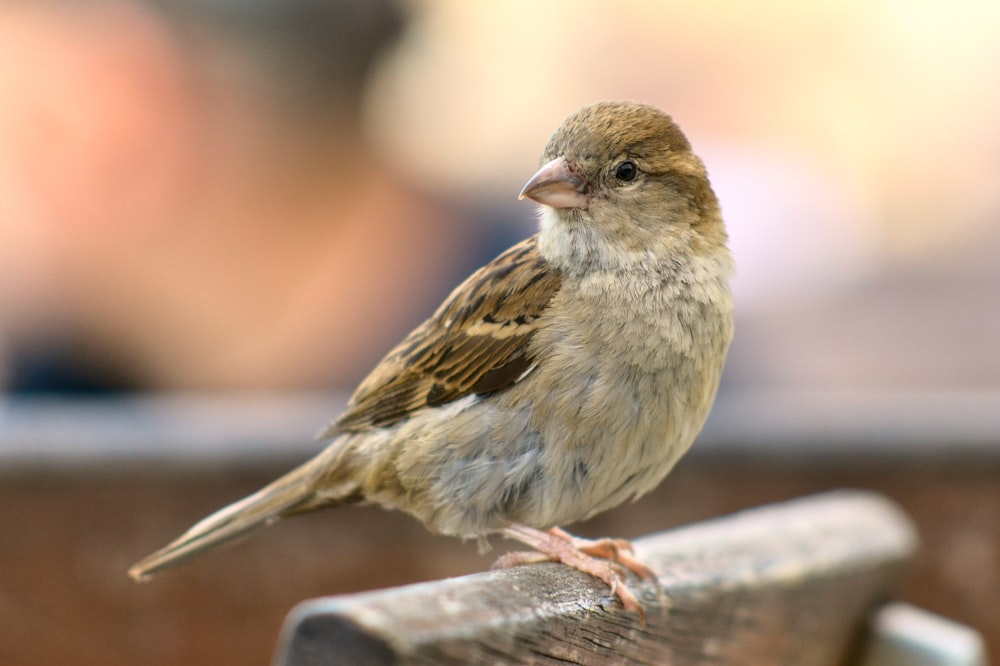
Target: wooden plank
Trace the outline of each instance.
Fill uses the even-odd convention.
[[[633,584],[649,615],[644,628],[635,615],[624,611],[606,587],[587,576],[558,564],[534,565],[403,587],[303,602],[290,613],[282,633],[274,663],[279,666],[315,666],[321,664],[666,664],[784,664],[802,666],[839,664],[855,644],[867,614],[891,593],[900,569],[915,549],[915,535],[909,520],[892,503],[870,492],[838,491],[753,510],[635,540],[636,554],[658,573],[660,586]]]

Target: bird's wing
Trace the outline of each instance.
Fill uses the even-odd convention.
[[[484,395],[509,387],[522,378],[532,365],[528,344],[537,327],[537,321],[561,285],[561,275],[540,256],[534,236],[507,250],[459,285],[431,317],[411,333],[380,362],[353,394],[345,411],[320,437],[330,437],[343,432],[390,426],[407,418],[418,410],[454,401],[469,395]]]

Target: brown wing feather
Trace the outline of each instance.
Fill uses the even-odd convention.
[[[528,343],[536,329],[536,321],[560,287],[561,276],[539,255],[535,236],[511,248],[473,274],[457,288],[429,319],[411,333],[381,361],[356,390],[343,414],[320,437],[329,437],[342,432],[389,426],[407,418],[416,410],[450,402],[471,394],[485,395],[513,385],[531,366]]]

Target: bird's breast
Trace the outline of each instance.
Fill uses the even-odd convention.
[[[591,276],[580,284],[561,291],[551,309],[552,319],[539,329],[536,339],[537,358],[544,360],[531,376],[531,428],[539,432],[548,493],[532,511],[544,523],[558,524],[581,519],[644,494],[657,485],[692,443],[707,417],[717,389],[732,331],[732,306],[725,272],[708,267],[679,276]]]

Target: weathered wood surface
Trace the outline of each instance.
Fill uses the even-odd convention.
[[[585,575],[558,564],[533,565],[393,589],[306,601],[290,613],[281,637],[274,663],[281,666],[312,666],[322,664],[673,664],[828,665],[846,663],[859,653],[863,625],[879,603],[889,598],[902,566],[915,549],[915,536],[909,520],[890,502],[869,492],[839,491],[757,509],[636,540],[636,554],[659,574],[659,585],[633,583],[649,617],[644,628],[636,615],[625,612],[606,587]]]

